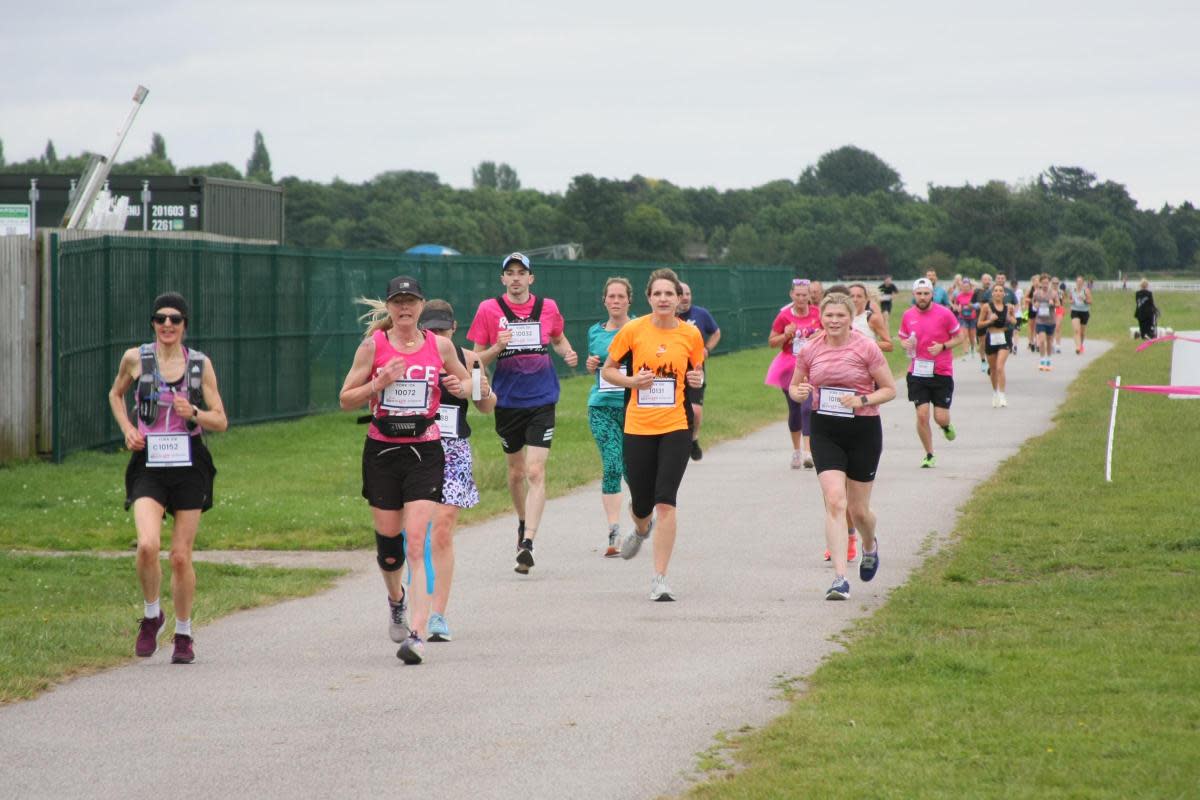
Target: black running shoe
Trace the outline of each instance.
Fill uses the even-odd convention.
[[[524,539],[518,549],[516,559],[515,571],[520,574],[527,574],[535,564],[533,554],[533,542],[529,539]]]

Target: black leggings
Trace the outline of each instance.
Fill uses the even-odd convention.
[[[625,434],[623,451],[627,483],[630,487],[632,509],[635,516],[645,518],[650,516],[656,504],[677,505],[677,492],[689,460],[691,445],[691,434],[687,429],[656,435]]]

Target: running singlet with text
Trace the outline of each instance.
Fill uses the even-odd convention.
[[[781,345],[781,352],[798,353],[803,345],[803,341],[816,332],[822,329],[819,311],[816,306],[809,304],[808,313],[802,316],[796,313],[794,306],[789,305],[778,314],[772,325],[772,332],[777,333],[783,333],[788,324],[796,325],[796,336]],[[794,341],[798,337],[800,341]]]
[[[687,414],[683,406],[686,373],[689,368],[698,369],[704,361],[704,340],[695,326],[684,323],[668,330],[654,326],[652,317],[642,317],[628,323],[617,333],[609,347],[609,358],[619,363],[632,354],[632,375],[648,369],[654,376],[652,385],[646,389],[632,389],[626,412],[625,433],[638,435],[655,435],[688,429]]]
[[[545,349],[550,340],[560,336],[564,328],[564,322],[555,301],[545,298],[536,324],[540,332],[540,345],[523,345],[516,331],[508,348],[497,358],[491,386],[496,395],[498,408],[532,408],[557,402],[559,397],[559,381],[549,354]],[[468,339],[483,347],[489,347],[496,343],[500,329],[511,327],[496,298],[489,298],[480,304],[467,334]],[[518,304],[505,297],[506,302],[520,322],[522,336],[525,332],[538,333],[528,321],[537,300],[531,294],[527,302]],[[524,348],[539,352],[521,352]]]
[[[383,387],[371,397],[369,405],[372,416],[423,416],[433,420],[437,417],[440,404],[439,375],[444,365],[438,349],[436,334],[423,330],[424,344],[416,353],[402,354],[394,348],[384,331],[376,331],[371,335],[376,347],[370,376],[373,380],[388,362],[397,357],[402,358],[407,364],[403,378]],[[435,424],[427,428],[423,434],[413,437],[387,437],[372,424],[368,428],[367,437],[385,442],[408,443],[439,440],[439,427]]]
[[[934,356],[928,350],[935,343],[944,343],[958,333],[960,326],[956,316],[948,308],[932,303],[924,313],[914,306],[906,310],[902,319],[898,335],[902,341],[909,339],[915,331],[917,338],[917,346],[907,372],[918,377],[929,377],[936,375],[953,376],[953,351],[944,349]]]

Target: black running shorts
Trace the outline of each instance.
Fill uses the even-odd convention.
[[[872,482],[875,478],[882,451],[882,430],[881,419],[879,415],[857,416],[848,418],[814,413],[812,419],[811,450],[817,474],[829,470],[843,471],[848,479],[860,482]]]
[[[362,494],[371,507],[383,510],[401,510],[406,502],[425,500],[441,503],[443,496],[444,468],[444,453],[440,439],[424,442],[401,444],[376,440],[368,437],[364,444],[362,459]]]
[[[146,450],[133,452],[125,474],[126,495],[125,508],[129,509],[137,498],[147,497],[156,501],[170,514],[183,510],[196,510],[207,511],[212,507],[214,478],[217,473],[210,454],[200,436],[193,436],[192,441],[192,467],[146,467]]]
[[[555,404],[548,404],[530,408],[509,408],[495,407],[494,412],[495,428],[505,454],[513,454],[519,452],[526,446],[551,448],[555,423]]]
[[[916,377],[909,373],[907,377],[908,400],[918,406],[931,403],[936,407],[950,409],[954,388],[953,376],[937,375],[926,377]]]

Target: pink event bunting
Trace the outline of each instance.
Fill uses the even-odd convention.
[[[1200,386],[1165,386],[1143,385],[1123,385],[1117,386],[1115,381],[1108,381],[1109,388],[1145,393],[1168,394],[1195,396],[1200,396]]]
[[[1175,335],[1169,335],[1147,340],[1137,347],[1136,352],[1140,352],[1157,343],[1173,341],[1183,341],[1200,344],[1200,339]]]

